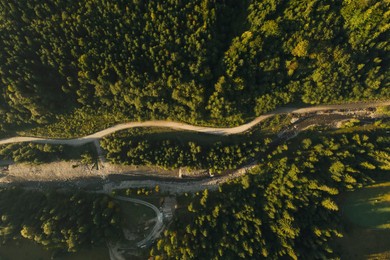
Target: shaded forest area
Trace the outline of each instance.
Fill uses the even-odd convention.
[[[25,162],[37,164],[43,163],[47,163],[62,160],[80,160],[85,163],[91,163],[97,159],[96,147],[92,144],[86,144],[82,146],[78,147],[63,145],[42,144],[36,143],[19,143],[17,144],[0,145],[0,160],[10,160],[17,163],[21,163]]]
[[[194,123],[206,123],[218,125],[233,125],[287,103],[299,103],[314,104],[390,97],[388,82],[389,70],[387,35],[389,27],[386,13],[390,5],[385,1],[372,1],[266,0],[262,1],[204,0],[185,1],[179,0],[154,1],[94,0],[69,1],[51,0],[28,0],[12,1],[0,0],[0,7],[0,131],[4,134],[16,129],[51,123],[75,112],[84,119],[92,109],[94,113],[112,118],[143,119],[172,119]]]
[[[118,203],[109,197],[105,195],[82,192],[61,192],[52,190],[46,191],[37,191],[14,187],[0,189],[0,242],[4,243],[8,240],[14,239],[18,239],[22,237],[33,241],[49,249],[54,249],[60,251],[75,252],[85,246],[87,247],[104,245],[109,241],[114,241],[120,238],[122,233],[121,224],[120,208]]]
[[[131,130],[123,131],[103,138],[100,143],[102,148],[106,153],[107,160],[114,164],[158,166],[165,169],[177,169],[183,167],[189,170],[194,170],[207,169],[210,174],[220,173],[225,170],[233,170],[241,166],[249,161],[253,161],[261,156],[266,149],[266,145],[270,143],[272,139],[262,136],[259,139],[259,131],[242,135],[231,136],[227,137],[217,137],[199,134],[195,135],[191,132],[155,132],[142,129],[133,129]]]
[[[374,180],[383,179],[390,174],[390,138],[384,129],[370,131],[364,130],[352,134],[348,130],[324,136],[301,136],[275,148],[259,165],[248,174],[220,186],[218,191],[213,192],[206,190],[192,195],[187,194],[179,199],[180,205],[174,222],[150,252],[154,259],[282,259],[334,259],[338,253],[334,250],[332,242],[336,237],[341,237],[343,232],[341,224],[339,208],[335,199],[337,195],[348,190],[357,189]]]

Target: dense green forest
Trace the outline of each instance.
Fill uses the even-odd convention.
[[[281,116],[279,115],[263,122],[250,131],[242,134],[230,136],[212,136],[204,134],[188,132],[180,132],[164,129],[134,129],[122,131],[105,137],[100,142],[101,146],[105,152],[107,160],[115,164],[157,166],[167,169],[177,169],[183,167],[190,170],[207,169],[210,174],[220,173],[227,170],[234,170],[244,165],[260,160],[268,159],[268,155],[275,147],[280,150],[286,148],[277,145],[284,142],[286,138],[278,137],[277,134],[285,126],[289,124],[289,116]],[[333,134],[334,132],[343,131],[351,132],[355,130],[367,129],[390,129],[390,123],[388,119],[377,120],[371,124],[363,123],[356,119],[353,119],[349,121],[345,121],[343,126],[338,130],[322,127],[320,131],[326,131],[326,134]],[[313,131],[301,132],[301,134],[313,134]]]
[[[111,135],[103,138],[100,143],[106,154],[106,159],[115,164],[158,166],[167,169],[177,169],[184,166],[188,169],[208,169],[211,174],[215,173],[219,173],[224,170],[232,170],[260,156],[266,149],[265,143],[268,144],[271,140],[263,136],[259,136],[259,131],[252,132],[247,134],[225,137],[218,137],[201,134],[195,134],[191,132],[165,132],[163,130],[155,132],[142,129],[132,129]]]
[[[385,1],[333,0],[266,0],[262,1],[206,0],[185,1],[181,0],[150,1],[98,0],[65,1],[55,0],[26,0],[14,1],[0,0],[0,129],[4,134],[19,127],[42,125],[60,120],[76,113],[78,120],[72,120],[70,124],[88,121],[89,113],[104,115],[111,120],[107,124],[121,120],[159,118],[180,120],[188,122],[233,125],[286,103],[300,103],[313,104],[389,97],[389,48],[387,43],[389,3]],[[76,130],[79,126],[73,128],[64,123],[62,129]]]
[[[120,208],[118,204],[108,196],[81,192],[66,193],[57,191],[36,191],[12,187],[0,189],[0,241],[4,242],[10,239],[16,239],[21,237],[32,240],[42,245],[47,248],[74,252],[84,246],[97,246],[106,244],[107,240],[112,240],[119,239],[122,233],[121,229]]]
[[[240,258],[251,259],[329,259],[337,256],[332,247],[332,239],[342,236],[337,203],[334,199],[339,193],[361,187],[390,173],[390,139],[385,129],[367,131],[362,128],[355,133],[346,128],[325,136],[317,135],[301,136],[275,148],[261,163],[248,174],[220,186],[218,191],[213,192],[206,190],[193,195],[189,194],[178,200],[183,201],[173,224],[149,253],[158,259],[236,259]]]
[[[51,162],[61,160],[80,160],[86,163],[92,163],[97,160],[96,147],[92,144],[87,144],[79,147],[64,145],[41,144],[39,143],[15,143],[17,144],[0,145],[0,160],[11,160],[16,163],[21,162],[26,162],[38,164],[43,163]]]

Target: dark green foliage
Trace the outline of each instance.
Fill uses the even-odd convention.
[[[121,111],[110,112],[105,110],[105,108],[101,107],[97,109],[88,107],[84,107],[80,109],[76,109],[73,113],[57,116],[58,122],[33,128],[27,131],[19,132],[20,135],[29,136],[61,138],[72,138],[84,136],[107,128],[117,123],[127,121],[128,119]]]
[[[23,237],[34,241],[48,248],[53,248],[73,252],[84,246],[98,245],[105,244],[107,240],[118,239],[121,233],[120,224],[119,205],[108,196],[102,195],[91,194],[80,192],[73,194],[68,193],[31,191],[17,188],[0,189],[0,239],[4,240]]]
[[[118,164],[159,166],[165,168],[173,168],[186,167],[192,169],[209,169],[211,173],[219,173],[224,170],[232,170],[258,157],[260,152],[264,152],[264,141],[258,139],[255,134],[241,135],[231,139],[230,137],[218,137],[197,135],[190,132],[188,136],[184,133],[172,132],[174,134],[164,133],[151,133],[143,132],[143,129],[139,130],[135,129],[116,134],[106,137],[101,140],[101,146],[107,153],[106,158],[114,163]]]
[[[0,132],[6,132],[28,123],[44,125],[57,120],[57,116],[78,111],[88,115],[90,107],[99,108],[99,114],[111,114],[116,119],[104,120],[110,123],[132,119],[168,118],[190,122],[233,125],[287,103],[302,102],[309,104],[389,97],[388,78],[389,69],[387,41],[388,28],[385,14],[389,5],[384,1],[330,1],[308,0],[223,1],[209,0],[179,1],[118,1],[84,0],[80,1],[34,0],[7,1],[0,0],[0,76],[1,80],[0,99]],[[63,132],[72,132],[80,126],[78,120],[74,126],[63,127]],[[97,127],[89,122],[87,131],[94,131]],[[53,127],[51,131],[60,132],[61,128]]]
[[[335,257],[330,241],[341,234],[338,218],[338,207],[334,199],[339,192],[360,187],[383,174],[389,174],[390,156],[390,143],[384,130],[351,134],[336,134],[324,137],[320,136],[312,138],[303,137],[294,139],[287,144],[276,148],[265,162],[253,169],[251,173],[222,185],[217,192],[207,192],[197,193],[185,209],[181,209],[174,224],[157,243],[150,253],[160,259],[236,259],[240,258],[251,259],[327,259]]]
[[[81,146],[55,145],[50,144],[28,143],[20,143],[18,144],[14,144],[4,145],[0,146],[0,159],[5,160],[11,160],[15,162],[24,162],[41,163],[45,163],[54,161],[59,160],[74,160],[81,159],[86,157],[94,159],[97,158],[96,149],[93,144],[88,144]]]

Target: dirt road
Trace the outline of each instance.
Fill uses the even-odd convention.
[[[120,196],[115,196],[114,198],[118,200],[130,202],[143,205],[152,209],[156,214],[156,223],[153,227],[151,231],[143,240],[138,242],[137,246],[142,248],[148,245],[150,242],[155,240],[159,235],[163,229],[164,228],[163,223],[163,215],[162,213],[157,207],[150,203],[145,201],[133,198],[126,197]]]
[[[291,113],[300,114],[331,110],[360,109],[370,107],[390,106],[390,101],[382,101],[380,102],[364,102],[336,105],[326,105],[302,108],[281,108],[269,113],[259,116],[252,121],[243,125],[231,128],[221,128],[197,126],[177,122],[167,121],[156,121],[134,122],[125,123],[116,125],[90,135],[79,138],[71,139],[54,139],[30,137],[13,137],[1,140],[0,141],[0,145],[13,143],[30,142],[56,144],[62,144],[76,146],[82,145],[91,142],[95,142],[103,137],[121,130],[140,127],[161,127],[181,130],[185,130],[204,133],[215,135],[229,135],[242,133],[250,129],[262,121],[277,114],[284,114]]]

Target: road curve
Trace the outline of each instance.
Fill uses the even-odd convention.
[[[157,218],[156,223],[149,234],[142,240],[137,243],[137,247],[141,247],[145,246],[157,237],[162,230],[163,228],[163,215],[162,213],[157,207],[150,203],[142,200],[131,198],[120,196],[115,196],[112,198],[119,200],[128,202],[132,202],[137,204],[141,204],[150,208],[156,213]]]
[[[277,114],[283,114],[292,113],[299,114],[316,112],[330,110],[353,109],[361,109],[371,107],[390,106],[390,99],[389,101],[352,103],[337,105],[324,105],[302,108],[280,108],[272,112],[259,116],[250,122],[237,127],[227,128],[221,128],[197,126],[187,124],[178,122],[166,121],[161,120],[138,122],[130,122],[116,125],[90,135],[78,138],[70,139],[55,139],[31,137],[13,137],[0,140],[0,145],[6,144],[26,142],[30,142],[54,144],[60,144],[78,146],[101,139],[103,137],[121,130],[140,127],[161,127],[179,130],[185,130],[216,135],[229,135],[242,133],[250,129],[262,121]]]

